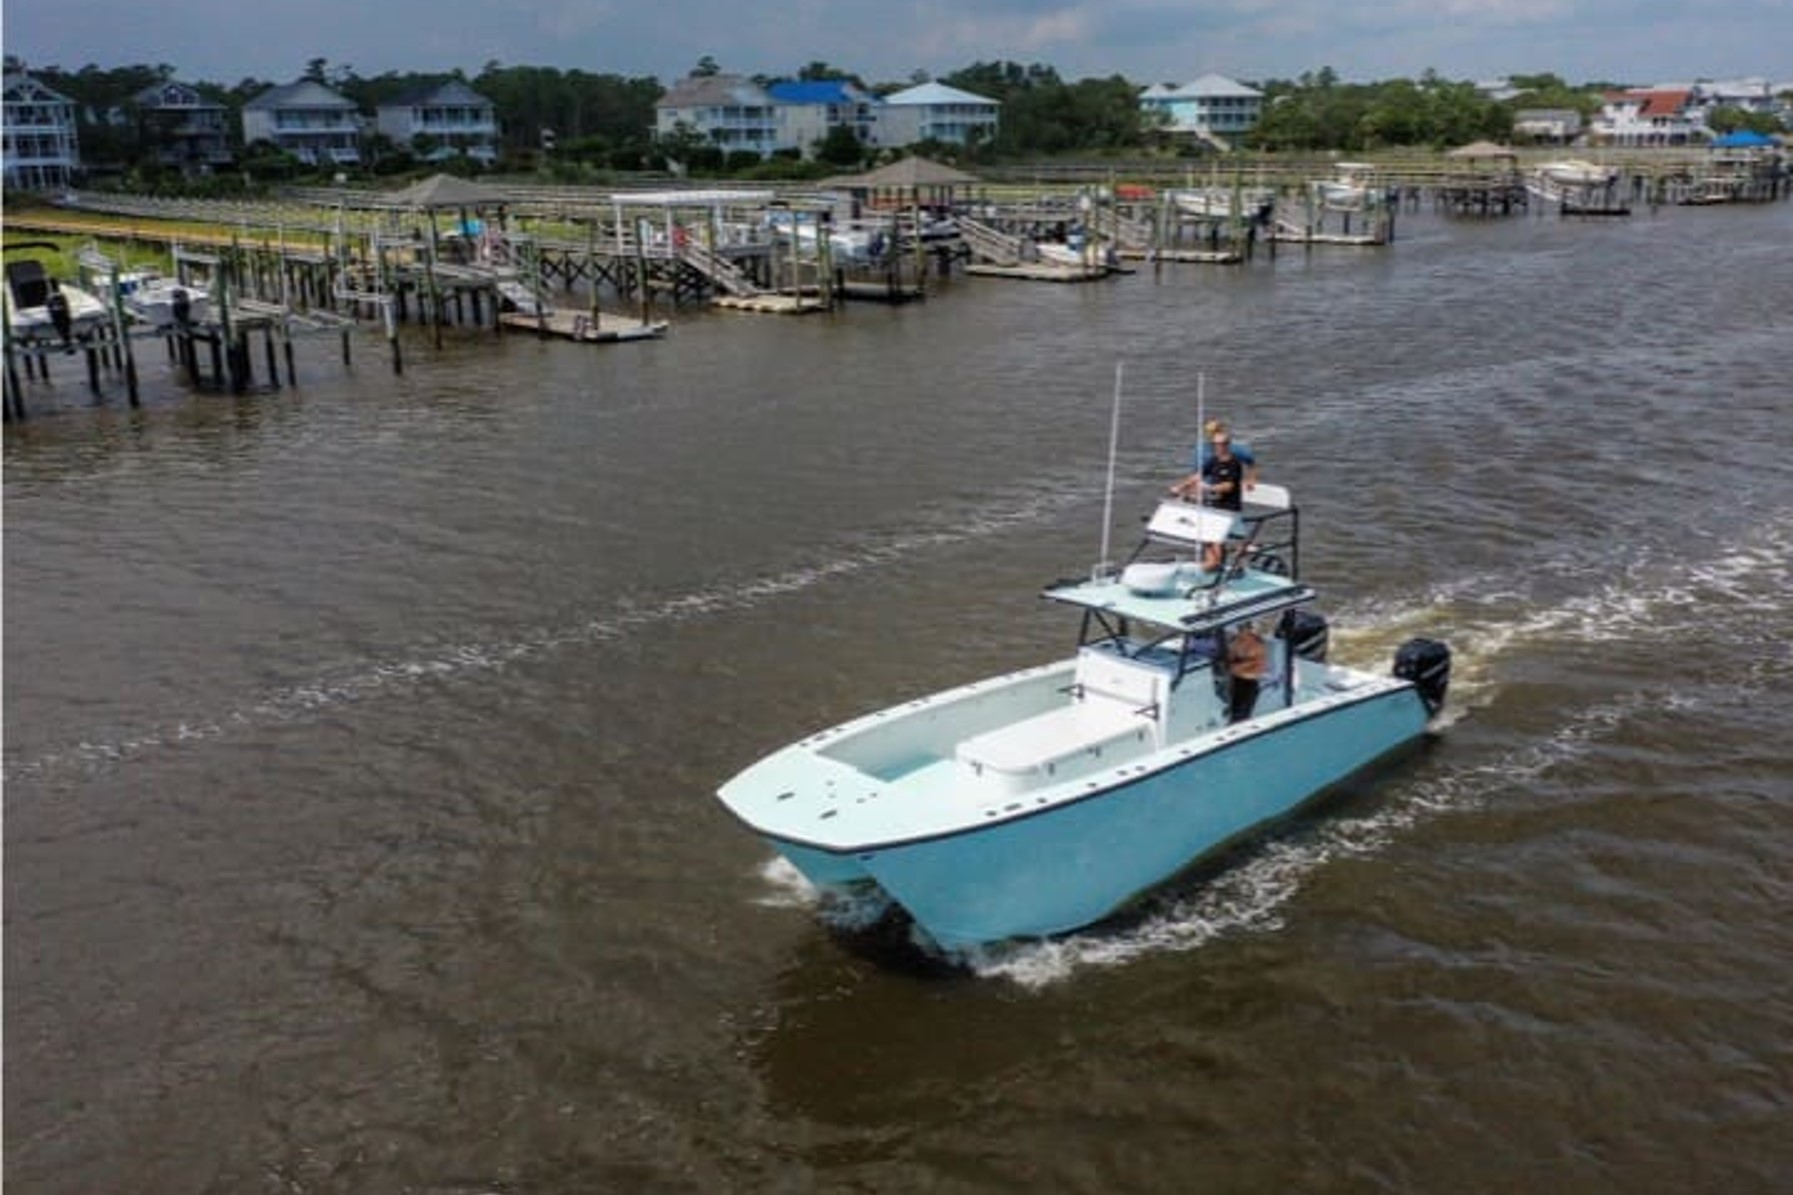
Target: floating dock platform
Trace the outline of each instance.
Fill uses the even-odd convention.
[[[1101,280],[1126,271],[1105,265],[1083,266],[1072,266],[1049,263],[1025,263],[1010,265],[993,264],[985,262],[973,262],[964,267],[968,275],[1060,283],[1075,283]]]
[[[508,313],[500,316],[500,322],[505,328],[584,343],[609,343],[662,338],[670,327],[666,321],[645,322],[613,316],[595,316],[588,312],[553,311],[538,315]]]
[[[1118,250],[1118,257],[1128,261],[1190,263],[1211,264],[1239,264],[1246,260],[1245,253],[1233,250],[1218,250],[1169,248],[1143,248],[1123,247]]]
[[[713,301],[713,306],[723,309],[773,314],[805,314],[827,310],[827,304],[817,297],[811,295],[764,292],[750,295],[719,295]]]

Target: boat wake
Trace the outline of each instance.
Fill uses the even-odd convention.
[[[1376,856],[1425,820],[1482,807],[1506,790],[1583,756],[1637,716],[1674,705],[1673,694],[1637,692],[1578,712],[1544,742],[1485,763],[1426,780],[1402,797],[1368,815],[1317,821],[1296,835],[1268,840],[1191,891],[1158,895],[1141,919],[1117,930],[1102,927],[1042,942],[1000,944],[966,953],[961,961],[979,976],[1007,980],[1029,989],[1058,984],[1087,969],[1121,967],[1146,957],[1197,950],[1219,939],[1275,932],[1283,927],[1285,910],[1311,877],[1337,861]]]
[[[1590,563],[1586,575],[1604,578],[1596,587],[1543,606],[1510,587],[1510,578],[1474,577],[1402,602],[1367,606],[1342,621],[1361,630],[1334,639],[1337,654],[1362,663],[1382,659],[1417,628],[1429,627],[1453,645],[1455,665],[1449,703],[1435,728],[1442,729],[1499,699],[1502,662],[1521,652],[1633,644],[1645,650],[1668,637],[1709,632],[1715,622],[1761,641],[1765,651],[1713,689],[1688,689],[1645,681],[1573,711],[1543,739],[1487,760],[1457,762],[1441,755],[1427,775],[1391,789],[1391,799],[1365,815],[1325,817],[1246,849],[1237,861],[1180,891],[1159,895],[1134,919],[1042,942],[1000,944],[966,953],[961,960],[976,974],[1034,988],[1057,984],[1086,969],[1121,967],[1143,957],[1196,950],[1218,939],[1280,930],[1289,903],[1313,875],[1335,861],[1377,855],[1425,820],[1480,809],[1599,749],[1600,745],[1638,721],[1666,713],[1684,716],[1708,704],[1753,699],[1766,691],[1793,685],[1793,651],[1785,625],[1750,627],[1750,619],[1783,619],[1777,597],[1793,578],[1793,522],[1771,518],[1755,536],[1722,545],[1708,560],[1643,553],[1618,572]],[[1544,570],[1561,583],[1564,568]]]
[[[854,551],[758,578],[725,578],[695,589],[638,604],[625,601],[612,610],[567,625],[533,628],[505,638],[439,647],[425,654],[365,662],[359,669],[305,681],[272,691],[225,713],[152,725],[138,731],[90,738],[3,767],[7,782],[26,782],[63,772],[99,772],[160,750],[189,747],[268,727],[299,723],[341,707],[399,696],[425,685],[451,683],[488,675],[564,651],[629,638],[642,630],[748,611],[837,580],[869,573],[933,551],[1008,534],[1088,501],[1088,493],[1072,488],[1023,490],[996,500],[968,519],[962,511],[940,511],[915,529],[887,535],[872,532],[856,538]]]
[[[1535,569],[1531,583],[1517,586],[1511,573],[1480,573],[1408,598],[1373,597],[1344,607],[1333,645],[1343,663],[1367,668],[1388,657],[1397,645],[1422,630],[1450,642],[1454,652],[1452,686],[1445,716],[1458,718],[1493,701],[1501,690],[1497,663],[1516,654],[1636,644],[1643,648],[1677,636],[1710,634],[1716,624],[1786,653],[1787,637],[1766,623],[1782,617],[1779,597],[1793,582],[1793,513],[1765,519],[1746,536],[1719,545],[1708,559],[1691,558],[1685,550],[1624,549],[1625,555],[1608,560],[1565,553]]]

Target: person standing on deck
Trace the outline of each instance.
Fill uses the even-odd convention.
[[[1204,433],[1198,446],[1192,453],[1189,473],[1171,487],[1171,493],[1178,497],[1188,499],[1200,491],[1204,470],[1215,457],[1214,443],[1217,437],[1227,439],[1232,454],[1243,466],[1243,491],[1248,491],[1258,483],[1258,463],[1252,449],[1244,442],[1232,442],[1229,429],[1221,419],[1209,419],[1204,426]]]
[[[1229,707],[1229,722],[1237,722],[1250,717],[1255,707],[1263,678],[1267,670],[1268,658],[1265,644],[1252,625],[1248,623],[1243,625],[1234,634],[1227,648],[1228,671],[1230,680]]]
[[[1229,511],[1239,511],[1242,507],[1246,473],[1243,461],[1233,453],[1229,436],[1223,428],[1211,436],[1211,452],[1202,463],[1198,472],[1185,478],[1171,487],[1171,493],[1186,500],[1197,495],[1203,505]],[[1225,543],[1214,542],[1203,544],[1202,567],[1209,571],[1219,571],[1224,561]]]

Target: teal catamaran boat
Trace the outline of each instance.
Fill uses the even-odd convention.
[[[721,786],[720,801],[825,893],[859,896],[878,888],[932,941],[949,952],[1006,939],[1048,936],[1095,924],[1178,873],[1422,736],[1446,699],[1451,655],[1442,642],[1417,638],[1400,647],[1386,676],[1328,662],[1329,624],[1311,608],[1316,592],[1299,579],[1299,511],[1283,488],[1258,484],[1238,513],[1169,499],[1149,514],[1142,539],[1129,561],[1046,587],[1043,596],[1079,616],[1076,654],[1055,662],[976,682],[856,718],[775,751]]]

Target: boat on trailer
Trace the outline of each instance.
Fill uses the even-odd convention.
[[[1141,541],[1123,566],[1098,565],[1088,577],[1051,583],[1041,595],[1079,615],[1078,647],[1072,657],[975,682],[852,719],[775,751],[720,786],[720,801],[826,895],[855,900],[882,892],[937,946],[951,952],[1008,939],[1045,937],[1086,927],[1424,735],[1446,699],[1451,653],[1435,639],[1409,640],[1385,676],[1328,662],[1328,622],[1311,608],[1317,594],[1299,578],[1299,512],[1285,488],[1259,484],[1238,513],[1169,499],[1149,514]],[[1229,649],[1249,626],[1267,632],[1255,703],[1234,716]]]

